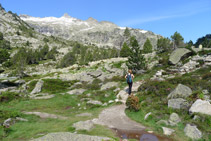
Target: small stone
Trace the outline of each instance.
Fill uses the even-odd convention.
[[[108,104],[109,102],[109,104],[115,102],[113,100],[109,100]]]
[[[144,118],[144,120],[148,120],[146,119],[153,113],[150,112],[146,114]]]
[[[151,134],[154,132],[152,131],[146,131]]]
[[[82,113],[75,116],[80,117],[85,117],[86,116],[91,117],[93,115],[90,113]]]
[[[181,120],[178,115],[179,114],[173,113],[170,115],[169,122],[171,126],[173,126],[177,125],[180,121],[181,123]]]
[[[161,120],[156,123],[157,124],[162,124],[169,125],[168,121],[166,120]]]
[[[84,93],[86,90],[84,89],[75,89],[73,90],[72,90],[68,92],[67,93],[71,95],[76,94],[74,95],[79,95]]]
[[[87,102],[87,104],[100,105],[102,105],[102,102],[100,101],[95,100],[91,100]]]
[[[9,127],[14,124],[15,124],[15,120],[11,118],[9,118],[3,122],[3,126],[5,127]]]
[[[28,120],[23,118],[17,117],[16,116],[16,120],[21,121],[28,122]]]
[[[174,130],[169,128],[163,127],[162,127],[164,135],[168,135],[168,136],[172,134],[172,133],[176,131]]]

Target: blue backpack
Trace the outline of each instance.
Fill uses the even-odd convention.
[[[132,83],[132,78],[131,74],[128,74],[127,77],[127,83]]]

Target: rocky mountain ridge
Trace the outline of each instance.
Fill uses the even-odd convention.
[[[111,47],[122,48],[121,47],[123,43],[126,39],[124,37],[124,32],[126,28],[127,27],[120,27],[113,23],[105,21],[98,22],[96,19],[92,18],[91,17],[84,21],[72,17],[67,14],[64,14],[63,16],[59,18],[55,17],[46,17],[42,18],[38,17],[33,17],[26,15],[20,15],[21,19],[26,22],[37,31],[41,33],[49,36],[51,35],[63,38],[69,40],[79,41],[79,42],[87,44],[95,44],[98,46],[103,47],[107,47],[107,46]],[[157,35],[152,32],[139,29],[137,29],[129,28],[132,35],[136,36],[140,46],[144,46],[143,45],[148,37],[151,41],[155,49],[156,47],[157,39],[161,37],[160,35]]]

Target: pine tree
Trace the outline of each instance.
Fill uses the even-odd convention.
[[[170,46],[171,47],[170,39],[166,38],[161,38],[157,40],[157,49],[159,53],[166,52],[170,51],[171,50]]]
[[[130,38],[131,53],[129,57],[128,56],[128,61],[127,65],[129,69],[131,69],[135,71],[143,69],[145,69],[145,60],[144,56],[143,56],[139,46],[138,43],[138,42],[134,36]]]
[[[3,34],[4,33],[0,32],[0,40],[3,40],[4,39]]]
[[[22,79],[24,75],[24,73],[25,67],[27,63],[27,53],[25,48],[20,48],[18,52],[14,55],[12,59],[13,63],[14,64],[16,65],[16,69],[17,75],[21,77]]]
[[[152,53],[152,45],[149,39],[147,38],[146,42],[144,44],[143,49],[143,53]]]
[[[124,32],[124,37],[126,37],[126,39],[130,37],[131,35],[129,30],[127,26]]]
[[[175,48],[181,46],[184,42],[183,43],[184,39],[181,35],[180,33],[176,32],[175,31],[174,35],[171,36],[172,42],[173,40],[174,46],[173,47]]]
[[[130,55],[131,51],[131,50],[128,46],[126,42],[124,42],[123,46],[120,52],[120,56],[123,57],[128,57]]]
[[[7,58],[8,60],[10,56],[7,50],[5,49],[1,49],[0,47],[0,64],[1,64],[7,60]]]

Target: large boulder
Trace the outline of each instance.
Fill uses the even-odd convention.
[[[185,100],[181,98],[176,98],[178,99],[172,99],[168,100],[168,108],[179,109],[188,109],[189,105],[189,103]]]
[[[94,127],[94,123],[90,120],[86,120],[88,121],[80,121],[76,123],[73,124],[73,128],[74,126],[76,130],[85,130],[89,131]]]
[[[128,94],[125,90],[121,90],[117,95],[118,101],[121,101],[122,103],[126,103],[127,97],[128,99]]]
[[[95,78],[96,78],[102,75],[102,71],[101,70],[97,70],[95,71],[91,71],[86,74],[89,75]]]
[[[71,95],[76,94],[74,95],[79,95],[84,93],[86,90],[84,89],[76,89],[66,92]]]
[[[211,105],[208,101],[200,100],[202,99],[197,99],[193,104],[189,110],[190,113],[199,113],[204,114],[211,115]]]
[[[108,141],[112,139],[105,137],[94,136],[86,135],[78,134],[67,132],[59,132],[57,133],[50,133],[42,137],[35,139],[31,140],[34,141],[71,141],[69,140],[76,141],[103,141],[101,140]]]
[[[44,81],[40,79],[37,83],[35,87],[30,94],[33,94],[41,92],[44,82]]]
[[[93,100],[89,100],[87,103],[87,104],[98,105],[103,105],[101,101]]]
[[[168,99],[177,98],[186,98],[192,94],[192,90],[188,87],[184,85],[180,84],[178,84],[178,86],[168,95]]]
[[[184,133],[185,131],[186,136],[190,137],[192,139],[200,139],[202,136],[202,134],[200,130],[195,126],[193,126],[189,124],[188,123],[184,129]]]
[[[179,48],[175,50],[171,53],[169,60],[171,64],[172,63],[174,65],[178,63],[182,57],[190,53],[191,51],[187,49],[183,48]]]
[[[114,87],[118,87],[118,83],[116,82],[109,82],[107,83],[103,85],[102,84],[101,90],[106,90]]]

